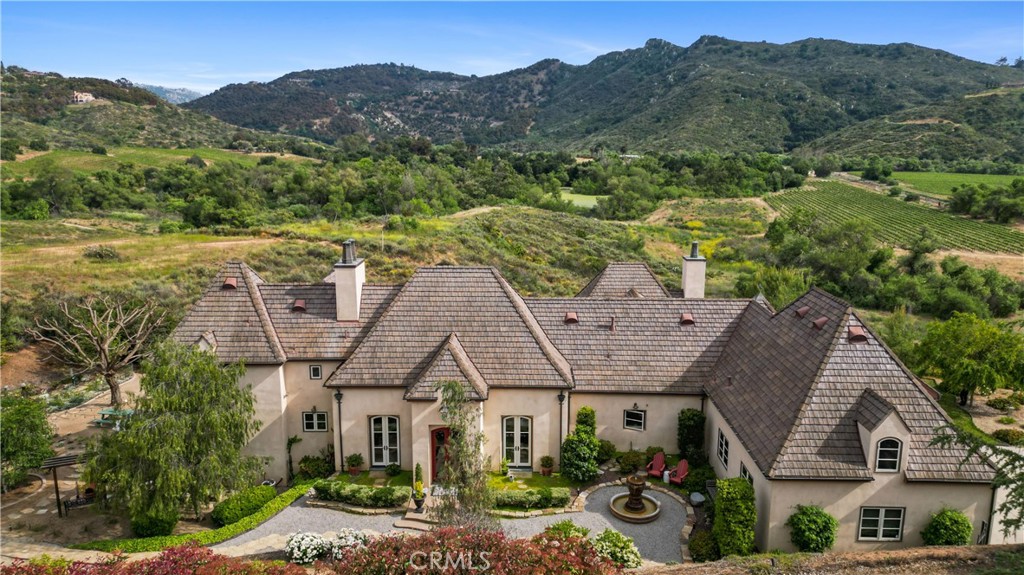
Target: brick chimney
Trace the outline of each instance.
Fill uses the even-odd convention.
[[[688,256],[684,256],[682,266],[682,278],[681,283],[684,298],[697,299],[704,298],[706,278],[706,268],[707,262],[705,258],[699,254],[698,245],[698,241],[693,241],[691,245],[691,251]]]
[[[343,244],[343,255],[340,261],[334,264],[334,279],[336,294],[337,321],[358,321],[360,316],[361,291],[365,280],[365,269],[364,260],[356,257],[355,239],[348,239]]]

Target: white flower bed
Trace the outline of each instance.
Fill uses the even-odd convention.
[[[331,556],[335,559],[339,559],[346,549],[362,547],[368,543],[369,537],[357,530],[349,528],[343,528],[337,535],[337,539],[330,541],[331,551]]]
[[[349,528],[342,528],[335,539],[329,540],[320,535],[312,533],[295,533],[290,536],[285,547],[285,551],[290,561],[301,564],[309,564],[320,559],[331,558],[336,559],[340,558],[346,549],[365,546],[370,538],[360,531]]]

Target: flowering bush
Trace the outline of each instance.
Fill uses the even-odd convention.
[[[295,533],[290,536],[285,547],[285,551],[289,559],[296,563],[305,564],[309,564],[326,556],[329,551],[332,551],[332,546],[330,542],[320,535],[309,533]]]
[[[335,539],[329,542],[330,548],[330,556],[334,559],[340,559],[346,550],[365,546],[369,541],[369,537],[360,531],[349,528],[342,528]]]
[[[613,529],[607,528],[594,541],[594,547],[599,555],[608,559],[621,567],[630,568],[640,567],[642,560],[639,551],[630,537],[624,535]]]

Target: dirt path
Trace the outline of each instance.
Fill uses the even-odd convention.
[[[500,208],[498,206],[483,206],[461,211],[453,214],[449,217],[457,219],[462,219],[489,212]]]

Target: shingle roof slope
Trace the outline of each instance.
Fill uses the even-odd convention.
[[[277,364],[285,361],[285,355],[259,291],[259,286],[265,281],[243,262],[232,261],[225,264],[212,281],[201,299],[196,302],[172,333],[173,339],[185,344],[196,344],[209,332],[216,344],[216,352],[221,361],[234,362],[243,359],[252,364]],[[234,278],[237,283],[237,289],[221,289],[227,278]]]
[[[419,269],[401,290],[347,362],[334,372],[325,386],[412,386],[434,357],[439,343],[455,332],[466,353],[490,387],[571,387],[572,377],[570,365],[550,341],[520,296],[493,268],[473,268],[446,266]]]
[[[472,362],[455,333],[451,333],[444,342],[431,362],[423,371],[421,375],[405,394],[405,399],[418,400],[435,400],[437,396],[437,386],[439,382],[452,380],[457,381],[462,385],[469,399],[478,400],[485,400],[488,396],[488,386],[482,375]]]
[[[870,388],[866,388],[861,394],[856,405],[856,415],[855,420],[869,430],[872,431],[891,414],[895,411],[895,407],[884,398]]]
[[[359,322],[339,322],[337,318],[335,285],[331,283],[309,285],[263,284],[259,289],[284,351],[289,359],[342,359],[349,356],[390,303],[399,290],[401,286],[363,285]],[[296,299],[305,300],[306,312],[292,312],[292,306]]]
[[[670,299],[528,298],[527,303],[552,341],[571,363],[577,391],[700,394],[733,329],[750,300],[686,299]],[[680,320],[683,312],[693,314],[694,325],[681,325]],[[565,324],[565,313],[577,312],[578,324]],[[610,329],[614,317],[614,332]]]
[[[646,263],[638,262],[614,262],[607,265],[605,269],[595,277],[578,293],[576,297],[616,298],[623,297],[658,298],[669,298],[669,294]]]
[[[993,471],[978,458],[958,469],[966,451],[959,448],[942,449],[929,445],[934,429],[948,422],[939,408],[885,346],[871,334],[844,301],[813,287],[808,293],[773,317],[761,306],[752,306],[745,312],[715,370],[715,375],[707,392],[763,472],[774,479],[801,478],[869,480],[873,473],[865,459],[856,425],[858,417],[875,417],[890,404],[911,431],[906,474],[908,480],[963,481],[990,482]],[[849,326],[865,327],[868,342],[852,343],[847,340]],[[815,329],[811,323],[820,316],[828,319],[823,329]],[[794,311],[805,306],[811,309],[802,319]],[[862,401],[866,388],[879,397]]]

